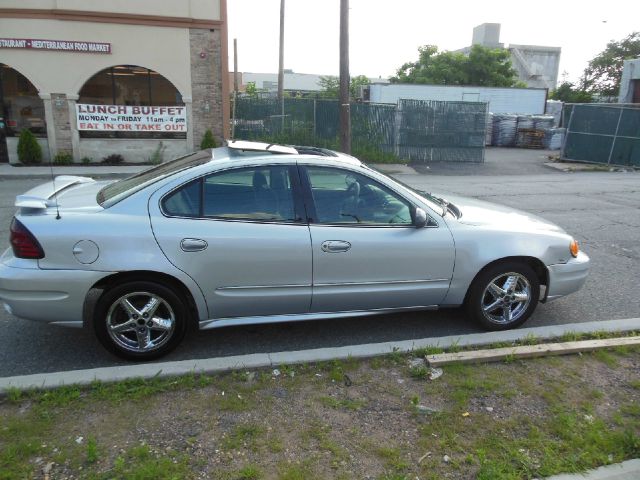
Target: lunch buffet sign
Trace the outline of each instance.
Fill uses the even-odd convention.
[[[24,49],[54,51],[61,51],[81,53],[111,54],[111,43],[68,40],[29,39],[13,38],[0,38],[0,48],[11,49]]]
[[[76,116],[78,130],[91,131],[159,132],[187,132],[186,111],[186,106],[140,106],[106,105],[76,104]]]

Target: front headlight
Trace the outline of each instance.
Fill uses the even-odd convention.
[[[578,255],[579,251],[579,247],[578,242],[574,239],[573,238],[570,244],[570,252],[571,254],[575,259]]]

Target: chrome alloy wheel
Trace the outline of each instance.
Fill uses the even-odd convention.
[[[113,302],[108,311],[106,319],[107,330],[112,340],[120,347],[129,351],[142,353],[158,349],[171,339],[176,323],[175,314],[169,303],[156,294],[145,292],[135,292],[124,295]]]
[[[482,296],[482,312],[486,319],[493,323],[502,325],[512,323],[516,321],[526,312],[531,300],[531,287],[529,282],[526,277],[519,273],[511,272],[500,274],[492,280],[485,289]]]

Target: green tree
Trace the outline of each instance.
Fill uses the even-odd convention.
[[[584,72],[583,80],[587,91],[605,96],[616,96],[619,92],[624,60],[640,57],[640,32],[634,32],[619,41],[610,41],[605,49],[590,61]]]
[[[258,90],[255,82],[249,82],[246,84],[245,91],[246,95],[253,97],[257,97],[258,94]]]
[[[42,157],[42,150],[33,133],[27,129],[23,129],[20,133],[17,148],[18,158],[21,163],[26,164],[34,164],[41,163]]]
[[[581,88],[575,87],[573,83],[565,81],[561,85],[551,92],[550,98],[554,100],[559,100],[568,103],[589,103],[593,102],[593,95],[589,92],[585,91],[583,87]]]
[[[339,98],[339,86],[340,88],[339,78],[335,76],[320,76],[319,83],[322,89],[319,95],[322,98],[328,98],[335,99]],[[356,98],[359,94],[359,90],[361,86],[369,85],[370,81],[364,74],[350,78],[350,98]]]
[[[419,46],[419,57],[417,61],[403,64],[397,71],[397,75],[391,78],[392,83],[407,83],[490,86],[497,87],[510,87],[518,85],[517,73],[512,67],[509,51],[502,49],[491,49],[478,45],[474,45],[467,56],[463,53],[446,51],[438,52],[438,47],[433,45]]]

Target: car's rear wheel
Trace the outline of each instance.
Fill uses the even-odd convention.
[[[107,350],[123,358],[134,360],[151,360],[164,355],[175,348],[183,338],[186,331],[188,310],[178,296],[170,289],[163,285],[153,282],[135,281],[122,284],[107,290],[98,301],[95,311],[94,328],[98,339]]]
[[[540,293],[540,284],[537,274],[528,264],[516,262],[504,262],[493,266],[480,273],[472,285],[467,300],[467,310],[470,316],[476,320],[484,327],[491,330],[504,330],[516,327],[522,324],[531,316],[537,305]]]

